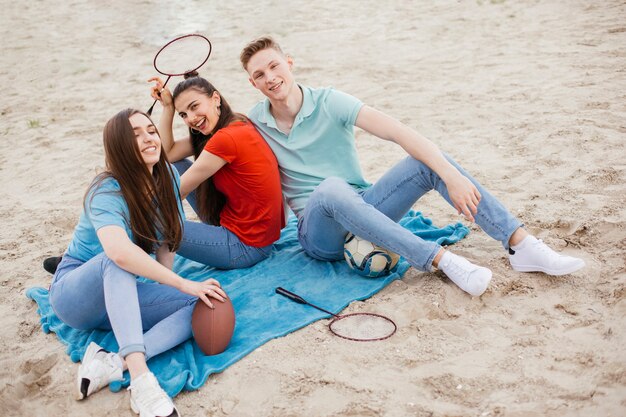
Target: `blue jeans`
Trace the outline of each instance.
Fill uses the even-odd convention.
[[[104,252],[86,262],[64,255],[54,276],[50,291],[50,303],[57,316],[70,327],[81,330],[103,329],[112,330],[118,343],[120,356],[124,357],[133,352],[144,352],[147,360],[182,343],[192,336],[191,319],[194,306],[197,298],[181,292],[170,286],[154,283],[144,283],[138,282],[135,275],[122,269],[107,257]]]
[[[376,184],[364,191],[355,190],[343,179],[332,177],[323,180],[311,195],[299,218],[298,227],[299,240],[306,253],[317,259],[331,261],[342,259],[345,235],[349,232],[390,250],[402,256],[415,268],[426,271],[432,270],[432,261],[441,248],[437,243],[426,241],[414,235],[397,223],[421,196],[433,189],[437,191],[452,205],[444,182],[436,173],[423,163],[409,156],[388,171]],[[474,216],[477,224],[491,237],[501,242],[506,250],[512,233],[523,225],[509,213],[500,202],[450,158],[446,155],[447,159],[477,187],[482,197],[478,207],[478,214]]]
[[[222,226],[215,226],[200,222],[185,221],[182,241],[177,253],[184,257],[204,264],[222,269],[233,269],[250,267],[270,256],[273,245],[262,247],[254,247],[241,242],[238,236]],[[173,164],[181,175],[193,164],[189,159],[184,159]],[[187,196],[187,200],[195,212],[198,213],[196,195],[194,190]]]

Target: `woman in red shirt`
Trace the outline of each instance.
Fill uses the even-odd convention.
[[[254,126],[244,115],[233,112],[225,99],[209,82],[194,72],[185,75],[185,80],[178,84],[172,95],[159,78],[152,78],[156,83],[152,90],[152,96],[162,102],[163,110],[159,126],[163,149],[181,174],[181,193],[188,201],[202,222],[185,221],[183,237],[177,253],[187,258],[208,265],[224,269],[249,267],[270,256],[272,245],[280,236],[280,230],[285,224],[285,219],[278,167],[274,154]],[[173,139],[172,126],[175,110],[189,128],[189,136],[179,140]],[[186,157],[195,156],[193,164]]]

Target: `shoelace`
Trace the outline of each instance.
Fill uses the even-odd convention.
[[[534,246],[538,248],[542,253],[549,255],[553,255],[553,251],[544,243],[542,239],[537,239],[537,240],[534,244]],[[557,256],[559,255],[557,254],[556,254]]]
[[[155,409],[164,406],[169,406],[170,404],[169,398],[165,392],[159,386],[149,385],[142,390],[138,391],[132,387],[127,388],[133,392],[135,392],[135,401],[140,402],[142,405],[155,407]],[[159,382],[153,381],[157,384]]]
[[[456,262],[452,259],[445,268],[451,271],[449,272],[455,275],[461,275],[464,280],[467,280],[471,271],[472,270],[467,269],[463,266],[461,266],[460,262]]]

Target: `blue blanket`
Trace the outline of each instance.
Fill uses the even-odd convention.
[[[258,347],[270,340],[290,333],[328,315],[308,306],[295,303],[274,292],[276,287],[281,286],[330,311],[338,313],[354,300],[361,300],[369,298],[394,280],[400,279],[410,266],[403,258],[389,276],[374,279],[362,277],[351,271],[345,262],[321,262],[308,257],[301,248],[297,239],[296,219],[292,216],[269,258],[250,268],[229,271],[212,269],[177,256],[173,267],[181,276],[199,281],[212,277],[217,278],[232,300],[236,314],[236,325],[233,337],[227,350],[219,355],[205,356],[194,341],[190,340],[150,360],[149,366],[163,388],[172,398],[182,390],[195,390],[203,385],[210,374],[220,372]],[[111,351],[118,351],[117,343],[111,331],[81,331],[70,328],[59,320],[50,307],[47,289],[37,287],[28,289],[26,295],[37,303],[44,333],[54,332],[67,347],[67,351],[72,361],[77,362],[81,359],[88,344],[92,341]],[[424,239],[435,241],[443,245],[453,244],[467,235],[470,231],[460,223],[440,228],[433,226],[431,221],[417,212],[411,211],[400,222],[403,226]],[[129,384],[129,375],[125,372],[125,380],[120,383],[111,384],[111,390],[116,391]]]

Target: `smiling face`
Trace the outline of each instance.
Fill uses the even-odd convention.
[[[177,111],[186,125],[192,129],[200,131],[204,135],[208,135],[212,133],[219,120],[221,99],[217,90],[210,96],[194,88],[189,88],[177,96],[174,104]]]
[[[161,141],[156,129],[152,122],[144,115],[140,113],[136,113],[129,117],[129,120],[133,129],[138,148],[146,166],[151,173],[155,164],[159,161],[161,149]]]
[[[293,64],[293,59],[272,48],[268,48],[259,51],[250,58],[246,66],[251,84],[260,91],[272,101],[277,101],[286,100],[293,90],[295,84],[293,75],[291,71]]]

